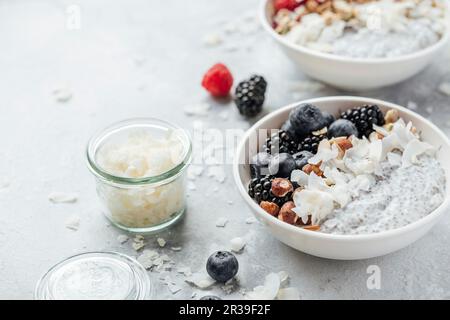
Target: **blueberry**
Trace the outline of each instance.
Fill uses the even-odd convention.
[[[293,155],[296,165],[296,168],[301,170],[307,163],[308,165],[308,160],[314,156],[313,153],[312,153],[308,151],[302,151]]]
[[[250,165],[250,169],[251,177],[254,178],[258,178],[262,176],[267,174],[269,172],[264,172],[264,168],[265,169],[267,170],[271,155],[265,152],[261,152],[257,154],[251,159]]]
[[[268,167],[270,174],[275,176],[278,177],[286,178],[290,176],[291,172],[295,169],[296,169],[296,163],[292,155],[291,155],[287,153],[281,153],[272,157],[270,161],[269,160],[269,165]]]
[[[221,298],[216,296],[210,295],[205,295],[207,296],[203,296],[203,297],[199,299],[202,300],[222,300]]]
[[[292,110],[289,115],[289,120],[296,134],[297,139],[304,137],[314,131],[320,130],[327,126],[327,119],[317,107],[313,105],[309,104],[301,104]]]
[[[237,274],[239,266],[238,261],[234,255],[230,252],[226,251],[217,251],[210,256],[207,261],[206,268],[209,275],[215,280],[221,283],[224,283],[230,280]]]
[[[331,125],[328,129],[328,136],[329,138],[338,137],[346,137],[351,136],[353,135],[357,137],[359,135],[358,130],[354,123],[348,120],[344,119],[339,119],[334,122]]]
[[[328,127],[335,121],[335,117],[331,114],[325,111],[323,111],[322,114],[325,120],[326,126]]]
[[[294,128],[289,120],[289,119],[281,126],[281,130],[283,130],[287,132],[292,138],[296,139],[297,134],[296,133],[294,129]]]

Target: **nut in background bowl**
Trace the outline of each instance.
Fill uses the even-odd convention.
[[[449,41],[450,35],[450,23],[444,36],[435,44],[422,50],[413,53],[391,58],[370,58],[365,59],[348,57],[325,53],[307,48],[303,46],[292,43],[276,32],[272,27],[271,21],[274,11],[272,0],[262,0],[260,8],[260,19],[264,29],[275,41],[286,55],[307,75],[335,87],[352,91],[358,91],[371,90],[396,84],[412,77],[421,71],[430,64],[439,53],[441,53]]]
[[[370,258],[384,255],[401,249],[413,243],[427,233],[450,208],[450,143],[445,134],[429,121],[417,114],[401,106],[380,100],[361,97],[344,97],[330,97],[313,99],[292,104],[271,113],[260,120],[246,132],[237,150],[233,166],[233,172],[236,185],[240,193],[252,211],[256,218],[266,226],[271,234],[284,243],[300,251],[320,257],[343,260],[353,260]],[[438,148],[437,157],[446,172],[446,199],[438,208],[420,220],[400,228],[373,234],[361,235],[337,235],[305,230],[301,228],[283,222],[264,211],[247,193],[247,187],[250,179],[249,159],[258,152],[259,146],[263,143],[263,139],[256,144],[250,142],[251,138],[258,129],[275,129],[280,127],[288,117],[290,111],[300,103],[310,103],[315,105],[320,109],[331,113],[336,116],[342,111],[365,104],[377,104],[385,112],[390,109],[395,109],[406,122],[411,121],[421,134],[423,140]]]

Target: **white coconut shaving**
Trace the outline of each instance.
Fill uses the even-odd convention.
[[[55,88],[52,92],[52,94],[57,102],[65,103],[71,100],[73,96],[72,90],[67,86],[60,86],[62,87]]]
[[[246,243],[244,239],[240,237],[237,237],[230,240],[230,248],[232,251],[237,253],[242,251],[246,244]]]
[[[48,196],[49,201],[50,201],[53,203],[73,203],[77,202],[78,198],[78,194],[76,193],[56,192],[51,192]]]
[[[160,236],[158,239],[157,237],[157,242],[160,247],[165,247],[166,243],[165,239],[161,238]]]
[[[439,87],[439,91],[444,94],[448,96],[450,96],[450,82],[443,82],[445,83],[441,83]]]
[[[298,289],[294,288],[282,288],[284,289],[280,289],[277,295],[277,299],[280,300],[300,300],[300,295]]]
[[[264,285],[255,287],[253,291],[247,292],[246,297],[250,300],[273,300],[276,298],[280,288],[281,283],[279,275],[275,273],[269,273],[265,278]]]
[[[206,34],[203,39],[203,43],[205,46],[212,47],[220,45],[223,41],[222,37],[218,34],[214,33],[209,33],[211,34]]]
[[[184,109],[185,114],[189,116],[207,116],[211,107],[211,105],[207,103],[200,103],[196,104],[193,104],[185,106]]]
[[[376,183],[375,177],[380,171],[380,163],[386,160],[394,166],[406,167],[419,163],[418,157],[423,154],[433,155],[436,149],[428,143],[420,141],[419,136],[413,132],[412,122],[407,123],[400,119],[393,124],[391,130],[374,125],[375,133],[370,135],[368,140],[365,136],[361,139],[350,137],[351,147],[345,151],[343,157],[336,143],[325,139],[320,142],[317,153],[308,162],[312,165],[320,166],[324,177],[320,177],[312,171],[309,175],[299,169],[291,172],[291,180],[298,183],[303,189],[294,193],[293,200],[296,206],[292,210],[306,223],[310,215],[313,226],[319,224],[327,218],[335,209],[346,207],[353,197],[357,197],[362,191],[369,191]]]
[[[210,166],[208,167],[208,171],[207,173],[208,177],[214,178],[217,182],[222,183],[225,181],[226,177],[225,171],[224,171],[223,167],[219,166]]]
[[[215,284],[215,280],[210,277],[209,275],[202,273],[195,273],[185,280],[187,283],[196,287],[203,290],[208,288]]]
[[[80,225],[80,217],[77,215],[72,215],[66,220],[65,224],[66,228],[67,228],[73,231],[77,231],[79,229]]]
[[[215,222],[216,227],[219,227],[224,228],[228,222],[228,219],[223,217],[221,217],[217,219],[216,224]]]
[[[129,239],[130,238],[126,235],[120,234],[122,235],[118,235],[117,237],[117,241],[121,244],[122,244],[126,243]]]

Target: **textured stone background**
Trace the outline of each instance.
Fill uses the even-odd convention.
[[[194,118],[183,114],[183,105],[207,101],[213,105],[208,117],[202,119],[208,127],[247,129],[251,124],[241,118],[232,104],[211,101],[199,85],[202,73],[213,63],[221,61],[230,66],[236,79],[241,79],[254,72],[264,75],[269,83],[266,112],[302,98],[347,93],[328,88],[315,92],[292,92],[290,85],[303,77],[262,30],[253,30],[258,1],[220,0],[114,1],[99,0],[81,1],[19,1],[5,0],[0,2],[0,130],[1,134],[0,175],[0,298],[32,298],[36,281],[51,265],[75,253],[98,250],[113,250],[136,255],[129,242],[120,246],[116,239],[120,232],[109,225],[99,211],[92,178],[85,166],[84,149],[89,136],[107,124],[130,117],[149,116],[169,119],[191,130]],[[239,257],[241,267],[239,278],[243,288],[254,288],[271,271],[287,270],[291,277],[291,285],[299,288],[302,298],[327,299],[450,298],[449,243],[450,220],[448,216],[424,238],[408,248],[381,258],[351,262],[324,260],[295,251],[274,239],[258,224],[247,225],[243,222],[251,215],[234,187],[230,167],[226,165],[227,179],[222,185],[204,175],[195,182],[198,190],[190,193],[188,214],[182,223],[162,235],[170,246],[183,246],[183,251],[176,253],[164,249],[177,263],[190,266],[194,271],[203,269],[206,258],[213,249],[228,247],[228,240],[236,236],[247,236],[248,245]],[[411,100],[419,105],[419,111],[450,134],[449,98],[439,93],[436,88],[444,80],[450,81],[449,52],[421,74],[399,86],[361,94],[405,105]],[[157,298],[176,298],[191,297],[192,289],[177,278],[183,289],[173,296],[152,272],[151,275],[157,287]],[[80,198],[76,204],[51,204],[46,197],[53,191],[79,192]],[[373,263],[382,270],[381,290],[368,290],[366,268]],[[81,30],[70,30],[66,27],[68,6],[73,4],[81,7]],[[73,93],[72,99],[65,103],[56,102],[51,90],[67,85]],[[203,37],[216,32],[224,40],[221,45],[211,48],[204,46]],[[82,219],[78,232],[65,229],[65,221],[74,213]],[[224,26],[229,22],[240,25],[240,31],[229,35],[223,34]],[[223,215],[230,220],[225,229],[217,229],[214,222]],[[155,237],[147,237],[148,248],[157,247]],[[228,120],[219,120],[218,114],[228,109]],[[212,292],[221,293],[220,288],[213,288]],[[240,297],[237,292],[228,297]]]

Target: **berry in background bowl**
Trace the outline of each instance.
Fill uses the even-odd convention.
[[[394,104],[378,100],[355,97],[330,97],[310,100],[285,107],[264,117],[248,131],[238,149],[234,166],[235,179],[239,190],[257,218],[265,224],[273,235],[283,242],[301,251],[321,257],[337,259],[361,259],[383,255],[405,247],[421,237],[434,225],[449,207],[449,173],[450,145],[447,137],[432,124],[415,113]],[[294,123],[292,132],[301,132],[301,135],[291,135],[282,130],[276,134],[272,133],[267,140],[261,139],[255,144],[255,137],[261,136],[260,129],[270,130],[279,129],[287,122]],[[313,125],[302,123],[299,119],[313,119],[318,123],[322,123],[318,114],[331,114],[337,119],[319,130]],[[267,154],[264,165],[257,168],[260,175],[253,175],[249,163],[258,152]],[[298,130],[297,125],[316,131],[306,132]],[[302,116],[302,108],[316,117]],[[318,142],[304,144],[314,136]]]
[[[271,35],[284,51],[307,75],[337,87],[350,90],[368,90],[395,84],[411,77],[425,68],[449,41],[449,16],[448,3],[443,0],[421,0],[417,3],[412,0],[368,0],[364,1],[330,0],[284,1],[264,0],[260,10],[262,23],[266,31]]]

